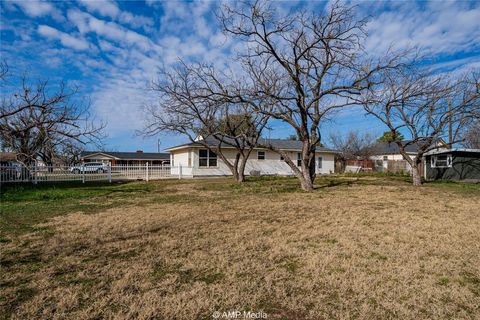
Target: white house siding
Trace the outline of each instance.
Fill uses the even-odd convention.
[[[371,156],[370,159],[375,161],[376,160],[382,160],[384,169],[387,170],[388,168],[388,160],[398,161],[402,161],[405,160],[401,154],[386,154],[384,155],[379,155]],[[408,172],[411,172],[412,168],[408,162],[406,164],[406,168]],[[413,159],[417,158],[416,157],[416,154],[412,153],[407,154]],[[387,156],[387,159],[383,158]]]
[[[179,174],[179,166],[182,166],[182,175],[189,176],[220,176],[231,175],[231,172],[219,156],[217,159],[217,167],[199,167],[199,148],[186,148],[171,152],[173,161],[172,174]],[[289,166],[284,161],[280,159],[280,155],[272,151],[266,150],[260,150],[265,152],[265,160],[258,160],[258,154],[256,149],[251,154],[247,162],[244,174],[249,175],[251,171],[259,171],[261,175],[292,175],[293,173]],[[329,174],[334,172],[334,153],[321,152],[316,154],[316,162],[318,157],[322,157],[322,169],[318,168],[318,163],[316,166],[317,174]],[[235,156],[235,150],[225,150],[224,155],[233,163]],[[288,152],[289,157],[296,163],[297,157],[297,152]],[[188,159],[190,155],[190,165]]]

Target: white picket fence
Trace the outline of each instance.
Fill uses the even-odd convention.
[[[74,170],[78,167],[52,166],[35,166],[27,167],[19,165],[0,166],[0,183],[21,182],[39,183],[42,182],[76,181],[86,182],[91,181],[106,181],[131,180],[146,180],[144,181],[174,178],[182,179],[181,168],[167,166],[147,165],[117,165],[105,167],[105,170],[101,170],[94,172],[88,172],[81,170]]]

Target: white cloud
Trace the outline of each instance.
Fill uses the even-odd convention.
[[[77,50],[86,50],[90,48],[90,43],[84,39],[77,38],[46,25],[40,25],[38,28],[38,33],[45,37],[52,39],[58,40],[65,46]]]
[[[50,15],[55,19],[60,21],[64,19],[59,10],[51,3],[46,1],[36,0],[28,0],[30,1],[22,0],[12,0],[11,2],[20,8],[21,8],[24,13],[29,16],[34,18],[39,17]]]
[[[96,1],[88,0],[78,0],[81,4],[85,6],[88,10],[92,12],[96,12],[104,16],[108,16],[114,18],[118,16],[120,12],[120,10],[115,2],[108,0],[94,0]]]
[[[367,24],[369,35],[366,44],[366,49],[373,53],[383,53],[393,42],[394,48],[419,47],[424,53],[435,54],[450,54],[480,47],[480,7],[470,7],[468,3],[456,2],[438,2],[426,3],[403,2],[392,4],[396,9],[381,12]],[[422,8],[423,4],[427,8]]]
[[[74,9],[68,11],[68,18],[78,29],[82,33],[94,32],[98,35],[117,42],[122,45],[133,45],[145,50],[157,49],[153,42],[145,36],[121,26],[116,23],[98,19],[87,13]]]
[[[110,0],[79,0],[80,3],[86,7],[88,11],[93,13],[97,13],[105,17],[109,17],[112,19],[124,24],[127,24],[135,28],[142,28],[146,30],[150,30],[154,23],[153,19],[146,17],[133,14],[127,11],[122,11],[114,1]]]

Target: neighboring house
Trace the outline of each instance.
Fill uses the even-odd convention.
[[[405,160],[402,154],[400,154],[400,149],[396,142],[378,142],[374,148],[374,155],[369,158],[382,166],[384,171],[388,171],[388,161],[400,161]],[[406,146],[406,152],[412,159],[416,158],[418,151],[418,144],[409,144],[411,145]],[[411,166],[406,162],[406,170],[411,173]],[[407,141],[403,141],[402,143],[407,143]]]
[[[167,153],[147,153],[142,151],[132,152],[115,152],[93,151],[86,151],[81,153],[81,158],[82,162],[95,162],[108,163],[111,165],[144,165],[148,163],[150,165],[168,165],[170,162],[170,155]]]
[[[376,164],[376,170],[383,169],[383,171],[389,171],[393,168],[389,168],[389,161],[391,166],[395,162],[401,161],[405,161],[404,165],[405,171],[410,172],[412,171],[410,164],[406,162],[402,154],[400,154],[400,149],[396,142],[378,142],[374,148],[374,155],[370,156],[370,160],[374,160]],[[405,150],[407,154],[413,160],[417,157],[418,151],[418,144],[416,143],[406,145]],[[438,148],[442,148],[446,143],[441,140],[436,144]],[[405,144],[409,141],[402,141],[403,144]],[[398,172],[398,168],[402,166],[396,166]]]
[[[424,176],[425,180],[471,180],[480,181],[480,149],[461,149],[456,148],[452,149],[447,149],[433,150],[427,153],[424,157],[425,171]]]
[[[232,174],[221,158],[197,142],[193,142],[169,148],[172,174],[178,174],[181,166],[181,174],[187,176],[224,176]],[[245,172],[246,175],[251,175],[256,173],[260,175],[293,175],[291,168],[285,162],[280,155],[270,150],[262,148],[255,148],[251,153],[246,165]],[[260,144],[267,143],[287,153],[290,158],[299,166],[301,165],[301,154],[302,144],[300,141],[276,139],[260,140]],[[317,151],[315,155],[316,167],[317,174],[327,174],[334,173],[335,167],[335,163],[334,159],[337,152],[333,150],[321,147],[317,147]],[[222,147],[222,152],[228,159],[235,160],[236,149],[230,146],[224,144]],[[214,139],[206,139],[205,141],[213,148],[218,145],[218,141]]]

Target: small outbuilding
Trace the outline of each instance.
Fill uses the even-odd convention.
[[[458,181],[465,180],[476,181],[480,182],[480,149],[466,149],[454,148],[452,149],[437,149],[429,152],[424,156],[425,172],[425,180],[429,181],[436,180],[453,180]]]

